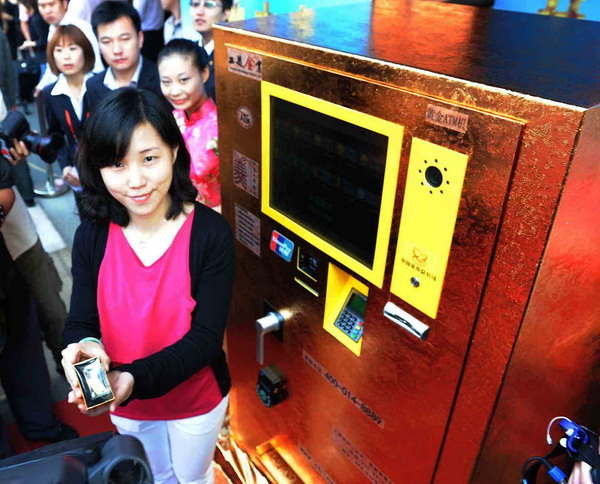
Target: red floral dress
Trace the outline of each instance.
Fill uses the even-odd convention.
[[[198,192],[197,200],[210,207],[220,206],[221,202],[219,171],[218,133],[217,112],[214,102],[209,98],[188,118],[184,110],[174,110],[173,113],[191,157],[190,174],[191,179]]]

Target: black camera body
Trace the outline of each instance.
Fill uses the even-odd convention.
[[[24,115],[16,111],[9,111],[5,118],[0,123],[0,146],[3,156],[9,154],[8,149],[13,146],[13,139],[24,142],[29,151],[37,154],[44,161],[48,163],[55,161],[58,151],[62,148],[64,141],[62,136],[55,134],[49,136],[45,136],[32,132],[28,122]]]
[[[48,445],[23,454],[19,454],[0,461],[0,482],[20,484],[30,483],[45,484],[153,484],[154,480],[144,449],[140,441],[131,436],[117,434],[113,432],[102,433]]]

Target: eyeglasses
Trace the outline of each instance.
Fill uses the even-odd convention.
[[[213,9],[218,7],[222,7],[222,4],[214,0],[202,0],[198,1],[192,1],[190,2],[190,6],[194,8],[204,7],[208,9]]]

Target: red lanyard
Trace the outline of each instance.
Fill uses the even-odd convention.
[[[74,130],[72,123],[71,117],[69,112],[66,108],[65,111],[65,117],[70,130],[74,140],[77,144],[77,137]]]

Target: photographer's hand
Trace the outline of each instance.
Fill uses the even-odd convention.
[[[593,484],[591,473],[591,467],[587,463],[583,462],[576,462],[569,478],[568,484]]]
[[[11,155],[7,158],[10,163],[15,166],[25,160],[30,153],[26,146],[24,142],[13,139],[13,147],[9,149]]]

